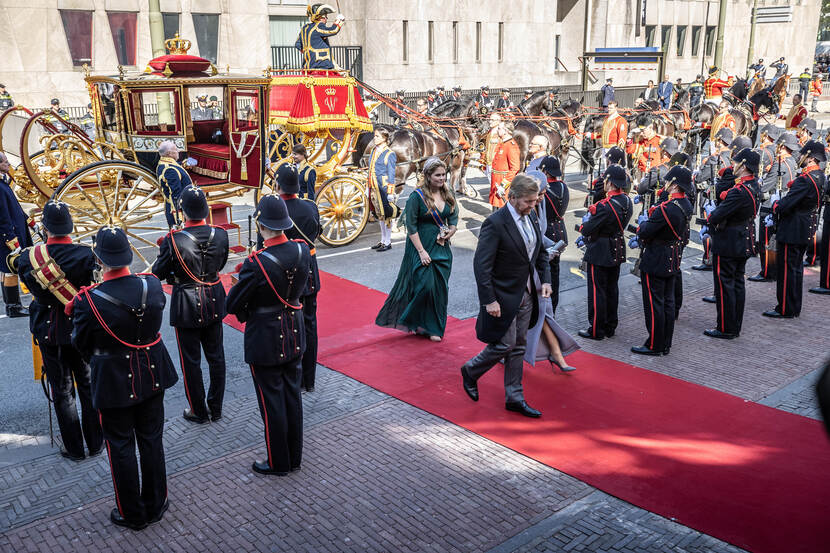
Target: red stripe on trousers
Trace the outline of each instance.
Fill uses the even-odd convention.
[[[787,281],[788,268],[788,247],[785,242],[784,261],[784,277],[782,299],[782,307],[781,314],[785,314],[786,312]]]
[[[196,414],[194,410],[190,395],[185,372],[185,365],[183,360],[183,356],[180,345],[180,340],[178,332],[178,328],[174,327],[175,335],[176,335],[177,347],[179,354],[180,358],[180,362],[186,395],[191,411],[191,413]]]
[[[273,469],[270,438],[267,408],[261,388],[261,387],[257,382],[254,372],[253,365],[249,365],[251,371],[255,386],[260,397],[263,413],[264,427],[265,425],[266,444],[269,468]]]
[[[591,271],[593,294],[593,301],[594,315],[592,323],[592,332],[594,337],[598,336],[596,330],[597,318],[597,307],[596,288],[594,268],[594,265],[591,265]]]
[[[113,484],[116,500],[117,507],[120,515],[123,517],[125,516],[121,506],[118,490],[115,479],[114,472],[112,464],[112,460],[111,447],[109,441],[105,440],[107,448],[108,460],[110,467]],[[98,411],[99,417],[99,423],[103,429],[103,421],[101,411]]]
[[[725,332],[725,314],[724,310],[723,289],[723,283],[720,275],[720,271],[721,265],[720,256],[713,256],[713,258],[717,263],[717,268],[716,273],[720,284],[719,288],[721,317],[721,328],[719,329],[721,332]]]
[[[649,297],[649,301],[651,316],[651,329],[649,343],[649,349],[654,349],[654,341],[655,325],[653,303],[653,298],[652,293],[650,287],[650,281],[647,273],[646,276],[646,283]]]

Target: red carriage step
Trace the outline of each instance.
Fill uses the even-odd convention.
[[[209,204],[209,224],[210,224],[228,231],[236,228],[238,239],[238,245],[229,247],[231,252],[238,253],[246,249],[241,243],[241,229],[239,224],[233,222],[232,213],[232,206],[229,202],[217,201]]]

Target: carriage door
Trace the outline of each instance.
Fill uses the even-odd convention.
[[[259,187],[261,180],[262,170],[260,114],[258,112],[258,89],[230,89],[230,134],[229,141],[231,150],[230,175],[230,183],[253,187]]]

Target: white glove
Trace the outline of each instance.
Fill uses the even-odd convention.
[[[704,209],[706,214],[709,215],[714,211],[716,207],[714,203],[710,200],[708,200],[704,205]]]
[[[585,246],[584,236],[579,236],[576,241],[575,244],[577,247],[581,248]]]
[[[185,159],[185,165],[192,167],[197,166],[198,162],[195,158],[189,157]]]
[[[644,213],[640,215],[639,214],[637,221],[638,225],[648,220],[648,216]]]
[[[642,199],[642,195],[638,194],[634,196],[633,201],[634,204],[638,204],[641,203]]]
[[[629,248],[634,249],[639,249],[640,246],[638,237],[635,235],[636,236],[632,236],[628,243]]]
[[[497,195],[503,197],[505,194],[505,189],[503,186],[499,185],[497,185],[497,190],[496,188]]]
[[[778,201],[782,198],[780,198],[780,193],[777,191],[770,196],[770,202],[773,203]]]
[[[701,238],[701,239],[709,236],[709,231],[708,226],[704,225],[702,225],[699,233]]]
[[[345,21],[345,17],[343,14],[339,14],[336,16],[336,20],[339,22],[341,22]]]
[[[764,220],[764,223],[766,227],[771,227],[775,225],[774,219],[772,214],[767,214]]]
[[[586,213],[581,219],[583,224],[587,223],[590,219],[591,218],[591,214],[590,213]]]

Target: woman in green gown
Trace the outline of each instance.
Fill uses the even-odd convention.
[[[435,156],[426,160],[423,170],[423,181],[409,197],[405,209],[405,217],[407,233],[404,255],[396,281],[376,319],[377,325],[425,335],[435,342],[441,341],[446,325],[448,297],[448,285],[452,264],[452,254],[449,240],[456,233],[459,209],[455,198],[447,184],[447,169],[445,164]]]

